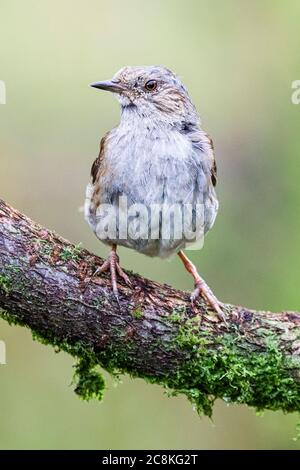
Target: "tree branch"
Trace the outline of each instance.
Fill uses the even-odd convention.
[[[127,373],[134,377],[141,377],[152,383],[160,383],[172,394],[184,393],[195,405],[200,412],[210,415],[215,398],[222,398],[228,402],[241,403],[261,409],[283,410],[289,412],[300,411],[300,314],[293,312],[274,313],[257,311],[225,305],[229,326],[220,323],[200,300],[196,313],[191,309],[188,294],[130,273],[133,290],[120,283],[120,307],[113,297],[108,275],[92,276],[102,260],[78,246],[73,245],[52,232],[38,225],[0,200],[0,316],[9,322],[28,327],[32,330],[34,338],[68,352],[77,358],[76,374],[77,378],[76,392],[84,398],[101,398],[105,383],[97,369],[99,365],[113,374]]]

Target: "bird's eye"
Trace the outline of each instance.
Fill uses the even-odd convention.
[[[156,90],[157,86],[157,81],[155,80],[148,80],[145,84],[145,89],[148,91],[152,91]]]

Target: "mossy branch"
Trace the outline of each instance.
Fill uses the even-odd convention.
[[[0,316],[9,322],[30,328],[35,338],[58,349],[65,350],[77,359],[76,371],[77,381],[76,392],[84,398],[102,398],[104,382],[98,370],[99,366],[114,374],[128,373],[133,377],[141,377],[149,382],[162,384],[171,395],[184,393],[194,404],[199,411],[211,416],[213,403],[218,398],[234,403],[242,403],[260,409],[281,410],[291,412],[300,410],[300,314],[293,312],[274,313],[258,312],[244,308],[225,305],[229,326],[221,324],[202,302],[197,305],[198,313],[191,310],[188,294],[130,273],[133,288],[120,284],[120,307],[112,296],[108,275],[93,276],[102,260],[78,246],[73,245],[49,230],[41,227],[0,200]]]

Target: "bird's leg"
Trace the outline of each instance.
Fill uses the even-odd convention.
[[[95,274],[102,273],[109,270],[111,274],[111,283],[113,292],[117,300],[119,301],[118,295],[117,278],[117,274],[122,278],[127,285],[131,286],[131,281],[127,275],[122,269],[119,263],[119,257],[117,254],[117,245],[112,245],[112,249],[108,257],[104,262],[101,267],[97,269]]]
[[[191,295],[191,301],[193,306],[196,300],[200,295],[204,299],[208,306],[212,308],[217,314],[220,320],[226,323],[226,320],[223,312],[221,308],[220,309],[220,304],[218,300],[212,292],[210,288],[199,274],[195,266],[187,257],[183,252],[179,250],[178,255],[182,261],[187,271],[192,274],[195,282],[195,289]]]

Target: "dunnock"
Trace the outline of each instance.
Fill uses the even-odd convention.
[[[91,181],[87,188],[85,207],[86,220],[99,239],[111,247],[111,253],[98,272],[110,271],[113,291],[118,299],[117,274],[129,285],[129,278],[120,267],[117,252],[117,245],[126,246],[146,255],[164,258],[177,253],[187,270],[194,277],[195,289],[191,296],[192,304],[200,295],[216,313],[221,320],[225,321],[223,312],[217,299],[198,273],[196,268],[182,251],[187,246],[201,240],[213,225],[218,211],[218,202],[215,190],[217,173],[212,141],[201,128],[199,117],[185,87],[174,73],[162,66],[127,66],[116,73],[112,80],[93,83],[92,87],[116,93],[121,106],[121,119],[119,125],[107,133],[101,140],[100,152],[91,169]]]

